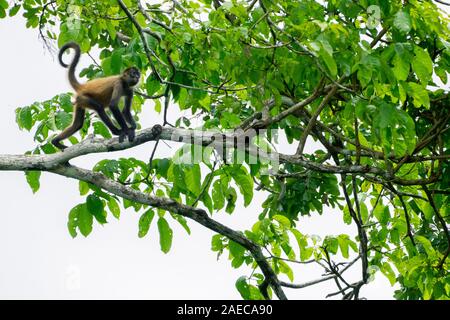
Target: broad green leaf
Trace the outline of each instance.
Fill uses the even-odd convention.
[[[237,194],[234,188],[230,187],[226,190],[225,195],[227,202],[225,210],[225,211],[230,214],[233,213],[234,210],[236,205]]]
[[[86,204],[83,204],[79,206],[78,211],[78,227],[82,235],[86,237],[90,234],[92,230],[93,220],[93,215],[88,211],[87,206]]]
[[[197,164],[185,168],[186,169],[184,173],[187,188],[196,196],[200,194],[201,190],[201,177],[200,166]]]
[[[190,236],[191,232],[191,231],[187,223],[187,221],[183,216],[177,215],[172,215],[172,216],[185,230]]]
[[[147,78],[146,83],[146,90],[148,95],[154,95],[160,88],[160,82],[152,75],[151,75]]]
[[[18,12],[21,6],[19,5],[15,5],[10,9],[9,14],[10,18],[11,17],[15,16]]]
[[[376,218],[381,224],[385,225],[389,222],[390,216],[389,208],[387,206],[379,205],[374,209],[373,213]]]
[[[419,235],[417,235],[413,238],[422,245],[425,251],[429,257],[435,257],[436,253],[436,252],[431,243],[430,240],[429,240],[423,236]]]
[[[222,188],[221,180],[216,180],[213,184],[212,194],[212,198],[214,203],[214,209],[218,210],[222,209],[225,205],[225,197],[224,192]]]
[[[279,269],[281,273],[286,274],[290,281],[293,282],[294,280],[294,275],[293,271],[289,265],[287,263],[282,260],[278,260]]]
[[[63,130],[69,126],[72,122],[72,115],[71,115],[64,111],[60,111],[55,114],[55,123],[58,130]]]
[[[84,204],[80,204],[76,206],[70,211],[67,224],[70,235],[74,238],[77,236],[78,221],[80,212],[82,209],[83,211],[82,206],[84,206]]]
[[[327,236],[324,241],[324,246],[328,251],[329,252],[333,254],[336,254],[339,246],[338,239],[334,237],[328,236]],[[347,249],[348,251],[348,248]]]
[[[337,65],[333,57],[333,51],[331,45],[326,40],[322,39],[320,48],[319,52],[319,56],[322,58],[326,65],[328,70],[333,77],[337,77]]]
[[[250,290],[245,276],[242,276],[237,280],[235,285],[237,289],[242,297],[242,298],[247,300],[250,299]]]
[[[0,8],[7,9],[8,7],[8,2],[5,0],[0,0]]]
[[[32,190],[33,193],[35,193],[39,190],[40,186],[40,181],[41,171],[25,171],[25,174],[27,182]]]
[[[218,234],[217,234],[213,236],[211,242],[211,250],[214,251],[219,251],[223,250],[224,246],[222,239],[222,235]]]
[[[412,56],[408,49],[407,45],[397,43],[394,47],[395,55],[393,59],[393,69],[395,77],[399,80],[403,81],[407,80],[410,72],[410,68],[411,60]]]
[[[117,74],[121,72],[122,64],[122,52],[120,51],[116,51],[112,54],[111,59],[111,67],[112,73]]]
[[[392,287],[396,282],[396,277],[394,272],[390,264],[386,262],[382,264],[380,268],[381,272],[387,277]]]
[[[349,239],[347,235],[339,235],[337,238],[339,246],[340,249],[343,257],[347,259],[349,256]]]
[[[289,229],[291,227],[291,223],[289,219],[284,216],[280,215],[275,215],[274,214],[273,219],[279,222],[284,228]]]
[[[98,222],[102,224],[107,223],[106,218],[106,213],[104,210],[104,205],[102,201],[97,195],[93,194],[92,194],[87,197],[86,201],[86,205],[89,212],[95,217]]]
[[[79,192],[81,196],[83,196],[87,194],[89,192],[90,188],[88,183],[83,181],[79,181]]]
[[[408,82],[407,85],[406,89],[409,95],[413,97],[413,102],[414,106],[418,108],[422,106],[428,109],[430,108],[430,99],[427,90],[422,86],[418,84],[412,82]]]
[[[145,236],[148,233],[150,226],[155,214],[153,210],[149,209],[143,214],[141,216],[139,220],[139,226],[138,237],[141,238]]]
[[[102,123],[104,122],[97,121],[96,123],[95,121],[93,125],[94,129],[94,133],[102,136],[103,137],[108,139],[112,137],[110,130]]]
[[[239,244],[231,240],[229,240],[229,242],[228,247],[230,252],[234,258],[239,258],[243,256],[245,252],[245,248]]]
[[[160,236],[160,245],[161,249],[164,253],[168,253],[170,250],[172,243],[173,236],[173,232],[166,220],[162,217],[158,218],[158,223],[157,223]]]
[[[19,112],[18,123],[20,128],[23,128],[27,130],[29,132],[33,125],[32,120],[31,108],[29,107],[23,107],[25,108],[21,108]]]
[[[433,70],[433,64],[431,59],[427,51],[417,46],[416,46],[414,50],[415,55],[412,61],[412,67],[417,76],[420,80],[422,84],[426,85],[431,79],[432,74]]]
[[[108,200],[107,205],[110,211],[116,219],[119,219],[120,217],[120,208],[116,200],[112,197]]]
[[[251,177],[246,171],[243,167],[240,168],[242,169],[233,171],[232,176],[234,180],[239,187],[241,193],[244,197],[244,206],[246,207],[250,204],[253,197],[253,181]]]
[[[411,29],[411,18],[408,12],[401,10],[395,15],[394,23],[394,27],[398,30],[403,33],[408,33]]]

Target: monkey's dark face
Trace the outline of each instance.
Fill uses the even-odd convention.
[[[126,83],[130,86],[134,86],[139,82],[140,78],[140,72],[137,68],[133,67],[126,69],[123,74],[123,78]]]

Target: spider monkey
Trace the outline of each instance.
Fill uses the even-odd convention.
[[[62,150],[67,147],[59,142],[69,137],[82,128],[86,109],[94,110],[100,118],[113,134],[119,136],[119,142],[123,142],[126,135],[130,142],[134,140],[135,134],[136,124],[130,112],[133,95],[133,91],[132,87],[138,83],[140,78],[140,71],[135,67],[128,68],[120,75],[106,77],[94,79],[82,84],[79,83],[75,76],[75,69],[79,61],[81,52],[79,45],[74,42],[69,42],[60,49],[58,57],[61,65],[66,68],[68,67],[68,74],[69,82],[76,92],[74,103],[73,120],[71,125],[65,129],[52,140],[52,144]],[[70,66],[63,62],[62,57],[63,53],[70,48],[76,52]],[[110,109],[115,119],[119,125],[120,129],[115,126],[105,111],[106,107]],[[125,97],[125,106],[122,113],[118,107],[119,100],[123,96]]]

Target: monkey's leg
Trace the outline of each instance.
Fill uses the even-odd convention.
[[[122,133],[119,137],[119,142],[123,142],[125,135],[127,135],[130,131],[122,114],[117,106],[118,105],[112,104],[110,105],[110,109],[114,117],[119,124],[121,128]]]
[[[131,113],[131,102],[132,96],[129,95],[125,97],[125,106],[122,113],[125,119],[130,126],[130,130],[128,132],[128,137],[129,141],[133,141],[135,136],[136,123]]]
[[[105,110],[103,106],[94,99],[89,97],[83,96],[85,103],[89,105],[98,115],[105,125],[108,127],[112,134],[117,135],[122,135],[122,130],[118,129],[113,123],[110,119]]]
[[[65,129],[50,142],[57,147],[62,150],[66,148],[68,148],[67,147],[59,142],[69,137],[82,128],[84,121],[85,114],[85,110],[77,105],[76,103],[74,106],[73,119],[72,124],[68,127]]]

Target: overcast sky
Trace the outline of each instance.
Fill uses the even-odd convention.
[[[169,217],[169,222],[174,231],[172,250],[166,255],[159,250],[158,234],[155,220],[148,235],[143,240],[137,237],[139,215],[132,210],[122,211],[120,222],[109,216],[108,223],[102,227],[94,223],[94,229],[89,237],[71,238],[66,228],[68,212],[77,204],[85,200],[79,196],[77,181],[46,173],[41,175],[41,188],[37,194],[33,195],[25,180],[23,172],[0,172],[0,298],[65,299],[108,299],[112,298],[131,299],[240,299],[234,285],[238,276],[250,274],[245,268],[233,270],[225,254],[218,262],[210,247],[212,232],[194,223],[189,224],[193,232],[190,236]],[[66,72],[43,46],[36,29],[26,29],[24,19],[19,16],[0,20],[0,33],[2,40],[0,59],[2,74],[0,81],[1,94],[0,121],[0,153],[11,154],[21,154],[35,146],[31,133],[19,130],[15,122],[15,109],[39,101],[44,101],[60,93],[70,91]],[[299,230],[304,233],[321,235],[347,233],[355,235],[355,227],[345,225],[342,221],[342,212],[328,210],[324,215],[306,219],[302,218],[298,224]],[[214,214],[214,218],[227,225],[240,230],[250,228],[255,221],[265,194],[258,193],[250,207],[238,206],[232,216],[222,212]],[[89,169],[101,158],[135,157],[143,160],[147,159],[153,147],[152,142],[120,153],[85,156],[72,161],[76,165]],[[375,281],[362,288],[361,296],[371,299],[391,299],[394,290],[382,274],[378,273]],[[330,281],[307,289],[298,290],[286,289],[286,293],[290,299],[323,299],[327,293],[336,291],[335,285]],[[312,280],[320,277],[323,270],[308,266],[300,268],[294,265],[296,283]],[[141,117],[141,123],[145,128],[161,121],[161,116],[152,111],[153,105],[148,102]],[[346,273],[350,281],[360,279],[360,265],[356,265]],[[161,142],[157,157],[168,156],[174,153],[176,146],[171,149]],[[180,117],[180,112],[171,108],[170,119]],[[83,57],[82,64],[86,65],[90,61]]]

